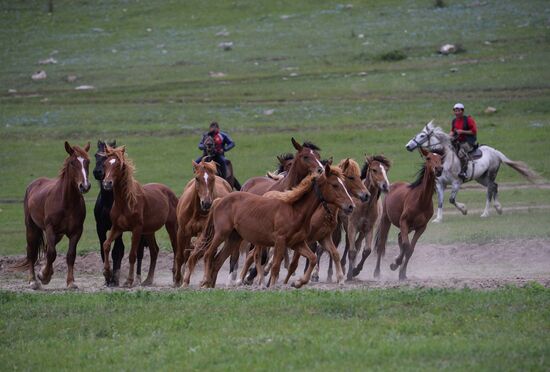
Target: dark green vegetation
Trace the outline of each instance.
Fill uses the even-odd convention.
[[[215,291],[163,293],[141,292],[120,292],[97,294],[36,295],[0,293],[0,362],[4,369],[58,369],[62,366],[72,366],[78,369],[99,370],[105,369],[224,370],[401,370],[405,369],[440,370],[548,370],[550,291],[536,284],[521,289],[510,288],[486,292],[443,290],[385,290],[332,292],[307,290],[284,292]]]

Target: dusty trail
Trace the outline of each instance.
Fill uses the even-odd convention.
[[[304,287],[328,290],[336,290],[358,288],[382,288],[407,287],[491,289],[509,285],[521,286],[533,280],[550,288],[550,239],[531,239],[527,240],[508,240],[483,244],[460,243],[451,245],[424,244],[420,241],[408,267],[409,280],[402,282],[397,281],[398,274],[389,270],[389,264],[397,253],[397,246],[389,244],[382,266],[382,277],[379,281],[372,278],[375,260],[374,256],[369,257],[362,272],[356,280],[339,285],[326,282],[327,255],[321,262],[320,283],[311,283]],[[77,257],[75,271],[76,282],[80,292],[106,292],[129,289],[113,289],[104,287],[103,283],[101,258],[98,253],[91,253]],[[14,273],[7,270],[9,265],[22,256],[0,257],[0,290],[23,292],[34,292],[27,287],[26,273]],[[172,253],[160,252],[154,285],[147,290],[175,291],[171,285]],[[64,255],[59,254],[54,266],[55,274],[50,284],[43,286],[41,291],[51,293],[65,290],[66,263]],[[258,290],[256,286],[228,287],[228,263],[226,263],[219,276],[218,287],[242,290]],[[202,277],[202,265],[199,265],[192,278],[191,287],[196,289]],[[125,256],[121,278],[125,278],[127,271],[127,260]],[[144,259],[143,280],[148,266],[148,254]],[[280,284],[279,289],[290,289],[290,287]],[[286,270],[281,269],[282,279],[286,274]],[[138,286],[130,290],[144,289]],[[302,273],[302,264],[297,272]]]

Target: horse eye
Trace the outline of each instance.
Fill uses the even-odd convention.
[[[347,176],[348,179],[353,180],[356,178],[353,176]]]

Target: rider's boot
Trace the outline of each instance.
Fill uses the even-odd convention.
[[[465,156],[458,159],[460,159],[461,166],[461,170],[457,177],[459,177],[464,181],[466,180],[467,176],[468,158],[469,157]]]

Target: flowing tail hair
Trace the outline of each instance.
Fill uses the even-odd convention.
[[[27,249],[37,249],[38,251],[37,260],[32,263],[28,256],[24,258],[18,260],[8,267],[8,271],[13,271],[18,272],[28,270],[32,265],[34,266],[37,262],[41,260],[44,255],[46,251],[46,246],[43,232],[32,220],[29,213],[28,208],[28,189],[24,199],[24,206],[25,222],[27,227],[27,231],[32,230],[32,234],[34,241],[30,242],[32,243],[29,247],[29,241],[27,244]]]
[[[386,244],[381,244],[381,226],[380,219],[379,217],[376,230],[374,243],[377,254],[378,255],[382,257],[385,255],[385,248]]]
[[[503,162],[515,170],[523,176],[532,183],[535,183],[536,180],[540,179],[540,176],[536,172],[529,168],[527,164],[521,161],[514,161],[506,157],[501,151],[495,150],[496,153],[502,162]]]

